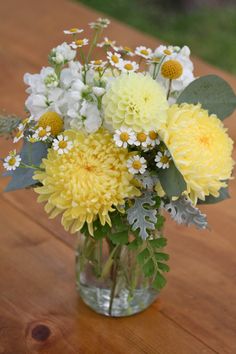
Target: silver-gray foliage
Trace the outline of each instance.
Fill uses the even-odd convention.
[[[151,190],[152,190],[157,183],[158,181],[158,177],[155,175],[150,175],[150,174],[147,170],[145,173],[141,175],[141,174],[136,176],[135,178],[139,180],[142,184],[144,188]]]
[[[179,224],[191,225],[192,224],[199,228],[203,229],[207,228],[208,224],[206,217],[206,215],[201,212],[198,208],[194,206],[189,198],[185,196],[181,196],[181,197],[174,201],[172,201],[164,206],[166,210],[170,213],[171,217]]]
[[[127,218],[130,225],[132,225],[132,230],[135,231],[139,228],[139,235],[142,239],[146,239],[148,236],[148,230],[154,230],[155,228],[155,224],[157,221],[156,215],[157,211],[151,207],[155,206],[155,201],[153,201],[151,192],[145,192],[141,197],[135,198],[133,206],[127,210]]]
[[[0,115],[0,136],[7,135],[5,136],[11,135],[12,132],[16,129],[19,124],[21,120],[19,118],[10,116],[4,116]]]

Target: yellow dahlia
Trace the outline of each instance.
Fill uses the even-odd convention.
[[[73,146],[67,154],[60,154],[56,151],[50,148],[47,158],[43,160],[42,167],[44,170],[36,172],[34,178],[43,184],[34,190],[39,194],[38,201],[42,202],[46,201],[45,211],[49,213],[52,218],[63,212],[62,224],[66,230],[70,230],[73,233],[81,229],[86,221],[91,234],[93,221],[99,218],[102,225],[106,223],[111,223],[109,213],[125,203],[125,198],[133,197],[140,195],[139,190],[135,187],[133,177],[128,171],[127,166],[127,160],[132,154],[125,149],[117,147],[110,134],[107,130],[102,129],[93,134],[86,135],[81,132],[75,131],[65,131],[64,135],[68,137],[68,140],[73,142]]]
[[[112,125],[114,129],[118,129],[122,126],[126,126],[131,128],[137,132],[143,131],[158,130],[161,128],[166,121],[167,115],[166,113],[168,106],[165,93],[161,86],[154,80],[150,76],[139,73],[131,73],[128,75],[122,75],[113,81],[110,88],[103,98],[104,117],[106,122]]]
[[[179,106],[175,104],[168,111],[168,119],[165,128],[161,130],[161,135],[170,152],[177,167],[185,179],[187,186],[187,191],[195,204],[198,198],[204,200],[205,196],[212,195],[217,198],[220,188],[226,186],[225,181],[229,179],[231,175],[234,163],[232,157],[233,142],[228,135],[221,121],[214,114],[209,115],[207,110],[202,109],[200,104],[196,105],[188,104],[182,104]]]

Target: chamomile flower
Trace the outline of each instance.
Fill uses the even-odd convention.
[[[90,67],[95,70],[100,70],[104,68],[106,66],[107,62],[108,61],[104,61],[100,59],[96,59],[98,60],[94,60],[89,63]]]
[[[140,46],[135,49],[135,54],[142,57],[146,59],[149,59],[150,58],[152,54],[152,50],[151,49],[144,46]]]
[[[116,45],[115,47],[116,41],[111,41],[113,40],[108,39],[108,37],[104,37],[104,41],[100,43],[97,44],[97,47],[102,47],[100,48],[106,47],[110,47],[115,50],[117,50],[117,49]]]
[[[51,133],[51,128],[52,127],[48,126],[45,128],[40,126],[35,132],[32,137],[32,138],[37,140],[38,141],[46,141],[50,135]]]
[[[113,53],[109,51],[108,53],[107,51],[107,58],[109,62],[112,66],[119,67],[120,62],[122,61],[121,56],[121,54],[115,52]]]
[[[3,166],[7,171],[16,170],[16,168],[20,166],[21,159],[20,155],[18,155],[16,154],[16,150],[12,151],[11,151],[7,157],[4,160]]]
[[[119,63],[118,67],[121,71],[121,72],[125,73],[129,73],[137,71],[139,69],[139,65],[135,62],[133,61],[123,60]]]
[[[176,50],[177,52],[177,48],[179,47],[168,46],[160,45],[159,48],[158,46],[154,52],[154,56],[159,57],[168,56],[172,55]]]
[[[84,46],[88,45],[89,41],[87,38],[83,38],[85,39],[80,39],[76,40],[69,45],[74,49],[80,48]]]
[[[115,134],[114,134],[113,138],[117,146],[120,147],[127,148],[128,144],[131,145],[132,145],[135,143],[136,139],[135,134],[131,128],[124,127],[120,127],[122,128],[115,130]]]
[[[168,150],[166,150],[163,152],[159,151],[157,154],[155,158],[156,165],[159,169],[160,168],[164,169],[169,168],[169,164],[171,159],[171,156]]]
[[[155,146],[160,144],[160,140],[159,140],[157,132],[153,130],[151,130],[150,132],[149,130],[148,137],[148,144],[154,147]]]
[[[65,33],[63,34],[72,34],[73,35],[81,33],[85,30],[82,29],[74,28],[70,28],[72,29],[62,31]]]
[[[147,168],[147,164],[145,158],[142,157],[138,155],[136,155],[128,159],[127,163],[128,171],[132,174],[139,174],[137,173],[143,174]]]
[[[90,28],[95,29],[95,30],[103,28],[107,28],[110,23],[110,20],[109,20],[105,18],[99,18],[94,22],[89,23]]]
[[[137,146],[145,147],[146,148],[148,146],[149,142],[148,135],[144,132],[140,132],[136,134],[136,140],[134,144]]]
[[[24,126],[25,125],[21,124],[18,126],[18,129],[15,136],[13,140],[13,143],[16,143],[24,137]]]
[[[73,147],[73,143],[70,141],[68,141],[68,137],[66,136],[60,135],[55,139],[54,138],[53,143],[52,145],[54,150],[58,152],[59,155],[61,155],[65,153],[68,153],[71,148]]]

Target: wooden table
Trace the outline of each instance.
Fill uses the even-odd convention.
[[[21,191],[0,195],[0,354],[24,354],[45,353],[49,354],[92,353],[111,354],[115,353],[128,354],[144,353],[151,354],[165,354],[236,353],[236,256],[236,221],[235,217],[236,195],[236,183],[234,179],[231,183],[231,199],[214,206],[201,208],[207,212],[212,230],[203,232],[190,228],[185,228],[168,221],[166,231],[169,242],[168,250],[171,255],[171,271],[168,277],[168,284],[158,301],[145,312],[129,318],[115,319],[105,318],[93,312],[82,303],[75,289],[74,254],[73,248],[75,239],[63,230],[58,220],[53,222],[48,219],[41,206],[36,203],[35,195],[30,191]],[[88,22],[98,18],[98,13],[75,3],[62,0],[20,0],[1,1],[0,8],[1,17],[0,26],[0,107],[12,112],[22,115],[26,96],[22,77],[25,72],[37,72],[42,65],[47,65],[47,56],[49,49],[65,40],[62,30],[74,26],[85,27]],[[133,47],[139,44],[155,47],[160,43],[156,40],[115,21],[110,28],[110,37],[123,44]],[[228,80],[235,89],[236,79],[231,76],[196,59],[196,75],[217,73]],[[231,118],[226,121],[232,137],[236,138],[235,120]],[[8,142],[1,140],[0,145],[1,156],[5,155],[11,147]],[[7,181],[1,180],[1,189]]]

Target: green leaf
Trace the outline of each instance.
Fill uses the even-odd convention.
[[[171,160],[169,168],[165,169],[160,169],[158,172],[158,176],[162,187],[168,197],[177,196],[181,195],[186,189],[186,183],[183,177],[173,162]]]
[[[201,103],[202,107],[208,110],[210,114],[214,113],[222,120],[232,114],[236,107],[236,98],[235,94],[230,86],[226,81],[219,77],[215,75],[208,75],[199,78],[190,83],[180,95],[177,100],[177,104],[186,103],[190,103],[194,104]]]
[[[165,217],[163,215],[159,214],[158,213],[157,218],[156,229],[159,230],[161,230],[163,228],[165,220]]]
[[[28,165],[34,165],[39,166],[41,163],[43,158],[47,157],[47,152],[48,146],[41,142],[31,143],[25,140],[20,155],[22,160],[21,162]],[[5,189],[5,192],[7,192],[25,188],[36,184],[38,182],[32,179],[35,170],[31,168],[23,168],[19,167],[14,171],[4,174],[13,177]]]
[[[205,198],[205,201],[200,200],[199,199],[197,204],[212,204],[217,203],[226,199],[230,198],[229,191],[228,192],[228,187],[222,187],[219,192],[219,196],[217,197],[213,197],[215,196],[210,195]]]
[[[158,290],[161,290],[166,284],[166,280],[164,276],[158,271],[156,275],[156,277],[152,284],[152,287]]]
[[[115,227],[115,228],[117,232],[122,231],[128,229],[128,225],[125,223],[126,217],[124,220],[124,216],[118,212],[114,212],[110,214],[110,216],[113,227]]]
[[[142,264],[150,257],[150,253],[148,249],[146,247],[144,250],[137,255],[137,261],[141,264]]]
[[[169,255],[165,253],[159,252],[157,252],[154,254],[157,261],[168,261],[169,259]]]
[[[158,262],[157,263],[158,267],[161,271],[165,272],[169,272],[170,269],[168,265],[164,263]]]
[[[110,238],[113,243],[113,244],[117,244],[124,245],[128,243],[128,231],[126,228],[126,230],[115,233],[112,233],[110,236]]]
[[[101,225],[99,220],[96,220],[94,223],[94,238],[95,240],[99,240],[109,235],[111,230],[111,228],[108,224],[102,225]]]
[[[130,243],[129,242],[128,249],[130,250],[134,250],[138,249],[143,242],[141,238],[138,237],[135,239]]]
[[[155,268],[153,260],[150,258],[143,266],[142,268],[144,273],[145,277],[149,277],[153,275],[155,270]]]
[[[162,237],[160,238],[159,238],[151,240],[148,241],[150,246],[153,248],[162,248],[166,246],[167,244],[167,239],[163,237]]]

